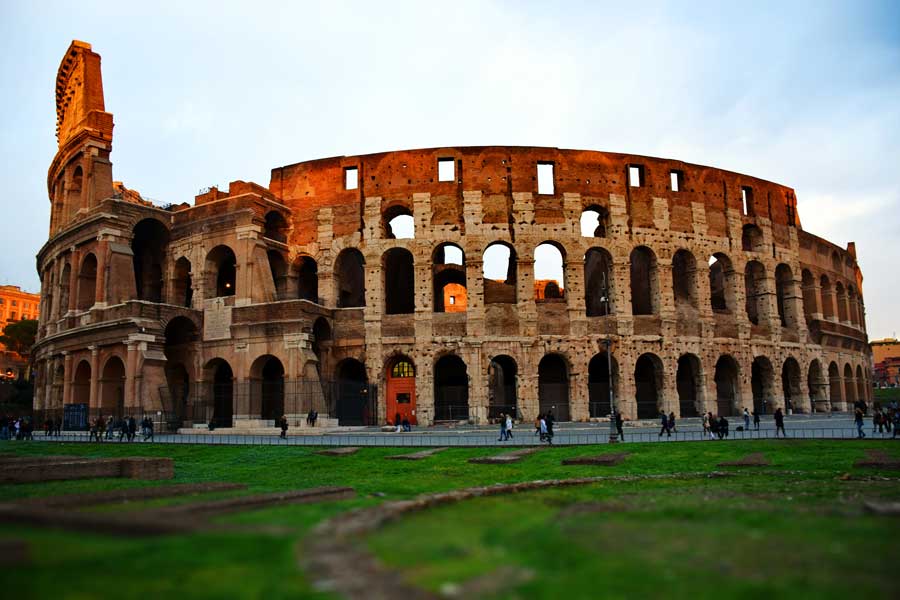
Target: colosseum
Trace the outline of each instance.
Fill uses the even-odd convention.
[[[797,412],[842,411],[872,393],[860,269],[852,242],[845,249],[801,229],[794,189],[746,175],[674,160],[605,152],[536,147],[449,147],[323,158],[274,168],[267,186],[240,180],[201,191],[194,201],[157,206],[112,178],[113,115],[105,110],[99,55],[83,42],[74,41],[61,61],[56,80],[58,150],[46,179],[51,207],[49,238],[36,256],[42,291],[36,365],[35,413],[61,415],[67,405],[81,405],[88,415],[154,414],[169,427],[262,428],[283,414],[298,428],[313,409],[328,426],[377,425],[403,417],[421,426],[447,421],[485,422],[505,411],[525,420],[552,408],[559,420],[585,421],[610,415],[610,385],[618,408],[627,419],[654,418],[661,410],[687,417],[708,411],[726,416],[747,408],[768,412],[783,406]]]

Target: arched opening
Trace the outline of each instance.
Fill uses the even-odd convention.
[[[848,406],[848,410],[852,409],[853,405],[857,402],[858,398],[856,394],[856,389],[854,383],[854,377],[852,368],[848,362],[844,368],[843,375],[844,398]]]
[[[114,356],[109,358],[103,368],[100,382],[100,414],[121,418],[124,414],[125,365],[119,357]]]
[[[330,350],[332,346],[332,330],[327,320],[323,317],[318,317],[314,323],[313,330],[312,349],[318,360],[316,366],[319,380],[323,372],[330,372],[325,367],[326,360],[329,356]]]
[[[89,253],[84,258],[82,262],[78,277],[77,301],[76,308],[82,311],[90,309],[95,304],[96,298],[97,260],[93,253]]]
[[[616,399],[620,398],[618,393],[619,385],[619,376],[617,362],[614,357],[608,357],[607,352],[603,351],[594,355],[589,363],[588,370],[589,414],[591,418],[597,418],[610,416],[612,412],[610,402],[610,387],[612,384],[612,391]],[[610,373],[610,363],[612,367],[612,377]]]
[[[736,361],[731,355],[721,355],[716,363],[714,379],[716,388],[716,408],[718,416],[731,416],[735,414],[740,403],[738,383],[739,379],[739,369]]]
[[[661,392],[664,388],[663,375],[663,366],[661,360],[655,355],[647,353],[640,356],[637,360],[634,373],[637,411],[638,419],[653,419],[659,416],[662,404]]]
[[[489,419],[497,419],[502,414],[509,414],[514,418],[518,418],[517,397],[517,364],[513,358],[505,355],[500,355],[492,358],[488,367],[489,395]]]
[[[170,405],[165,407],[167,411],[173,413],[173,421],[182,421],[194,418],[198,420],[206,420],[206,415],[196,414],[189,414],[190,382],[190,375],[185,365],[194,365],[195,344],[199,339],[198,330],[193,321],[183,316],[173,318],[167,323],[165,331],[164,354],[166,358],[165,372]]]
[[[844,286],[839,280],[835,285],[835,297],[837,308],[837,312],[838,320],[842,323],[848,321],[847,304],[847,298]]]
[[[257,358],[250,367],[250,387],[251,391],[250,404],[247,414],[251,416],[259,415],[260,420],[274,421],[285,415],[284,393],[285,383],[284,379],[285,371],[283,364],[277,357],[270,355],[264,355]]]
[[[649,315],[658,313],[659,306],[658,301],[659,292],[657,260],[654,252],[645,246],[639,246],[632,251],[630,257],[630,271],[632,315]]]
[[[679,358],[677,367],[676,384],[679,400],[680,417],[698,417],[701,400],[699,396],[703,388],[700,361],[698,357],[692,354],[684,354]]]
[[[338,363],[336,371],[336,410],[339,426],[359,426],[372,424],[377,414],[374,408],[374,392],[370,389],[365,368],[361,362],[352,358],[347,358]]]
[[[411,425],[417,424],[416,405],[416,391],[415,368],[413,361],[405,355],[399,355],[389,361],[386,370],[386,388],[387,392],[386,407],[387,420],[395,425],[408,421]]]
[[[316,261],[311,256],[299,256],[294,264],[294,268],[297,278],[297,298],[319,304],[318,287],[318,269]]]
[[[696,273],[697,269],[696,260],[691,252],[681,249],[676,252],[672,260],[672,280],[675,305],[678,318],[687,320],[698,318],[698,307]]]
[[[585,255],[584,271],[586,316],[603,316],[614,313],[614,293],[613,262],[611,255],[607,250],[600,248],[590,248]]]
[[[212,297],[223,297],[236,295],[236,273],[237,263],[235,254],[229,246],[221,245],[212,249],[206,257],[207,271],[211,277],[208,289],[208,295]]]
[[[565,359],[557,354],[547,354],[541,360],[538,367],[539,393],[539,413],[546,414],[551,411],[556,421],[570,421],[569,394],[569,382],[568,369]]]
[[[207,363],[206,369],[207,375],[212,380],[212,413],[208,420],[217,427],[231,427],[233,418],[233,391],[234,379],[233,372],[228,362],[220,358],[216,358]]]
[[[382,268],[384,280],[385,313],[389,315],[396,314],[411,314],[415,312],[415,278],[414,261],[412,253],[403,248],[391,248],[384,253],[382,260]]]
[[[709,267],[709,275],[711,306],[714,312],[731,313],[735,304],[735,272],[731,261],[725,254],[716,253],[710,258]]]
[[[434,365],[434,387],[435,421],[452,421],[467,420],[469,416],[467,367],[461,358],[452,354],[442,356]]]
[[[388,239],[415,239],[415,222],[411,211],[407,207],[400,205],[395,205],[384,211],[383,216],[384,237]]]
[[[844,403],[843,391],[839,368],[835,362],[831,362],[828,369],[829,381],[829,391],[831,402],[831,411],[840,410],[840,405]]]
[[[71,183],[68,187],[64,187],[66,199],[68,205],[69,219],[72,219],[83,206],[82,198],[83,176],[83,171],[81,166],[77,166],[73,171]]]
[[[138,299],[153,302],[162,302],[163,296],[163,268],[169,240],[169,230],[156,219],[145,219],[137,223],[133,231],[132,247],[134,272]]]
[[[564,253],[561,247],[551,242],[544,242],[536,247],[534,254],[534,288],[535,300],[540,301],[564,298],[565,293],[564,270]]]
[[[265,220],[263,236],[272,240],[283,243],[287,243],[287,236],[288,224],[284,216],[279,211],[270,211],[265,216]]]
[[[796,319],[795,304],[796,296],[792,271],[788,265],[782,263],[777,265],[775,274],[776,284],[776,292],[777,308],[779,317],[782,327],[789,328],[794,328],[797,326]]]
[[[863,373],[861,366],[856,366],[856,394],[858,399],[863,400],[867,400],[866,382],[864,378]]]
[[[852,284],[848,284],[847,288],[848,304],[848,318],[851,324],[851,325],[858,326],[859,322],[858,316],[859,312],[858,307],[859,307],[856,290]]]
[[[761,356],[757,356],[753,361],[751,371],[751,386],[753,397],[753,403],[754,409],[757,414],[764,414],[774,411],[773,402],[774,404],[774,370],[768,358]]]
[[[345,249],[338,256],[335,264],[334,273],[337,295],[337,308],[365,307],[365,286],[364,259],[362,253],[355,249]]]
[[[584,210],[581,214],[580,223],[581,237],[596,237],[603,238],[607,236],[607,231],[609,220],[609,216],[608,211],[604,208],[596,205],[592,205]]]
[[[799,406],[801,399],[801,370],[798,362],[792,357],[788,357],[783,364],[782,373],[782,388],[785,401],[785,410],[791,410],[795,409]]]
[[[745,271],[745,291],[746,301],[745,305],[748,318],[753,325],[759,325],[761,321],[765,322],[766,310],[766,299],[765,270],[761,262],[755,261],[751,261],[747,263]]]
[[[485,304],[500,303],[516,304],[517,300],[517,259],[515,251],[510,245],[502,242],[496,242],[487,246],[483,254],[483,278],[484,300]]]
[[[821,366],[818,360],[812,360],[809,366],[807,381],[807,385],[809,392],[812,412],[827,412],[828,408],[826,392],[828,384],[824,379]]]
[[[70,292],[71,268],[70,264],[66,263],[63,268],[61,277],[60,277],[58,309],[55,316],[59,318],[63,317],[69,310]]]
[[[274,250],[268,250],[267,255],[268,261],[276,295],[276,300],[283,300],[288,298],[288,271],[287,264],[281,252]]]
[[[91,367],[89,361],[82,360],[75,369],[74,376],[72,382],[72,389],[71,396],[73,404],[80,404],[89,405],[90,399],[91,377]]]
[[[816,301],[815,278],[809,270],[803,268],[802,273],[802,290],[804,315],[807,325],[810,325],[813,320],[813,316],[816,312]]]
[[[445,243],[438,246],[433,253],[432,267],[434,312],[465,312],[467,308],[467,297],[465,259],[463,250],[455,244]]]
[[[834,299],[830,280],[826,275],[822,275],[820,279],[821,303],[824,318],[833,320],[835,314],[834,309]]]
[[[173,303],[180,306],[191,307],[193,294],[192,284],[191,265],[190,261],[185,257],[181,257],[176,262],[174,266],[173,287]]]
[[[760,252],[764,251],[764,241],[762,231],[755,225],[747,224],[743,226],[742,233],[742,250],[749,252]]]
[[[837,251],[833,251],[831,256],[832,268],[835,272],[840,273],[842,270],[842,262],[840,257]]]

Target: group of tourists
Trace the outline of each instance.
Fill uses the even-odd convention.
[[[893,438],[897,438],[900,428],[900,408],[897,401],[891,401],[886,407],[882,407],[880,403],[876,402],[873,406],[872,427],[872,434],[878,433],[882,434],[887,433],[891,433]],[[857,430],[857,437],[860,439],[867,437],[864,431],[864,419],[868,407],[864,401],[860,400],[854,404],[854,420]]]
[[[663,433],[666,433],[668,437],[671,437],[672,432],[677,432],[675,423],[676,419],[674,412],[670,412],[670,414],[666,416],[665,412],[660,412],[661,428],[658,437],[662,437]]]
[[[497,441],[507,441],[513,438],[513,419],[511,414],[501,413],[499,418],[500,428],[500,437]]]
[[[45,437],[54,436],[60,436],[62,430],[63,422],[61,418],[54,419],[49,417],[44,421],[43,428]]]
[[[116,433],[118,433],[118,442],[124,441],[133,442],[137,435],[138,423],[134,416],[126,416],[122,418],[110,417],[106,419],[100,414],[96,419],[91,422],[89,428],[89,441],[101,442],[105,440],[113,440]],[[140,430],[144,441],[154,441],[154,423],[150,417],[145,416],[140,422]]]
[[[545,412],[538,415],[535,421],[535,425],[536,429],[535,434],[540,436],[540,441],[546,441],[548,445],[552,445],[552,441],[554,434],[554,426],[555,420],[552,411]]]
[[[703,416],[702,423],[704,434],[709,436],[709,439],[724,439],[728,438],[730,425],[728,420],[724,416],[716,416],[709,412]]]
[[[14,417],[4,416],[0,425],[0,440],[29,440],[33,439],[33,424],[30,418],[26,417]]]

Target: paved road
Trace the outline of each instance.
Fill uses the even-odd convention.
[[[386,433],[377,428],[361,428],[357,430],[317,434],[290,435],[282,441],[274,427],[271,435],[209,434],[157,434],[151,443],[189,444],[260,445],[345,446],[477,446],[536,445],[541,443],[530,425],[523,424],[514,430],[513,441],[502,443],[498,441],[498,429],[494,427],[464,425],[456,427],[436,427],[416,429],[410,433]],[[849,415],[798,415],[785,418],[788,437],[794,439],[851,439],[856,437],[856,429]],[[653,442],[698,441],[705,440],[700,419],[682,419],[677,424],[677,432],[669,436],[658,436],[659,426],[649,421],[629,424],[624,428],[625,442]],[[609,443],[609,423],[558,423],[553,441],[554,445],[576,445]],[[728,439],[751,439],[776,438],[772,417],[765,417],[758,431],[735,431],[742,422],[738,417],[730,419],[731,432]],[[34,436],[36,441],[88,442],[88,434],[84,432],[65,432],[63,436],[46,438],[41,431]],[[891,439],[891,434],[872,434],[871,418],[867,418],[865,431],[869,439]],[[136,444],[143,443],[139,435]]]

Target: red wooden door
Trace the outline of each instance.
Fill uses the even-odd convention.
[[[399,415],[401,424],[405,418],[413,425],[417,424],[416,411],[415,380],[414,370],[411,363],[403,358],[390,368],[387,374],[387,384],[386,417],[389,422],[396,425],[395,418]]]

